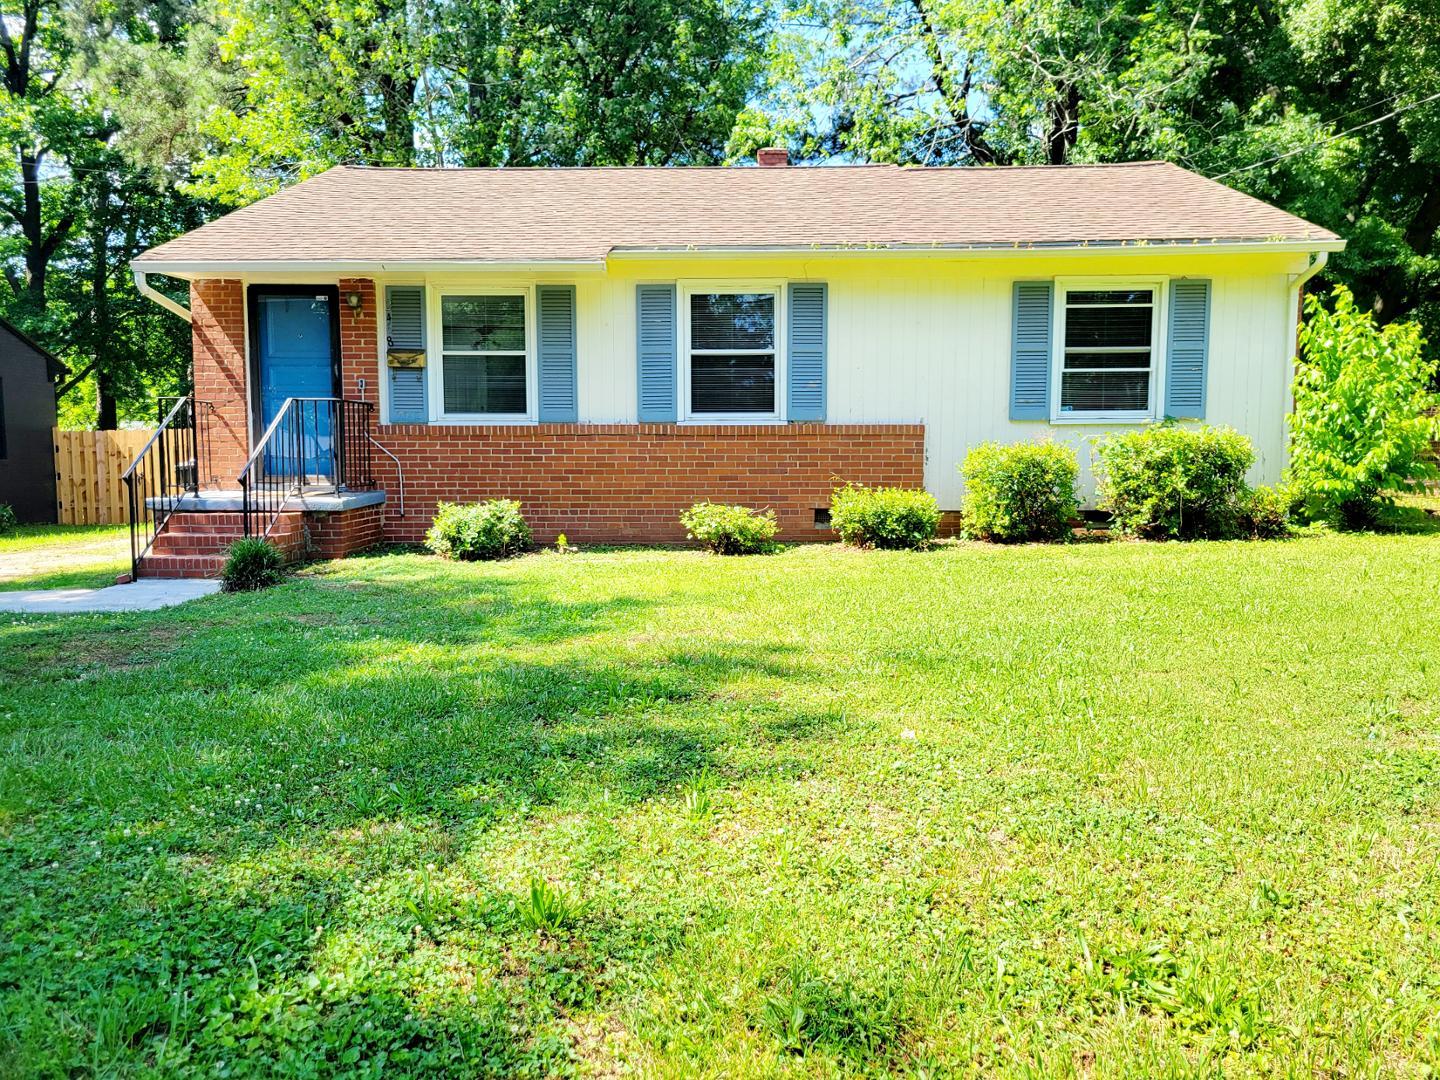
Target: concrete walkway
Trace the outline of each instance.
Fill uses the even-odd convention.
[[[0,592],[0,612],[12,612],[42,614],[149,611],[171,606],[219,591],[221,586],[219,580],[199,579],[168,580],[162,579],[143,579],[137,582],[100,588],[70,588],[42,590]]]

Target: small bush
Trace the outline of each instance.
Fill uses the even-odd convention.
[[[481,503],[465,504],[439,503],[435,517],[425,539],[426,547],[434,553],[446,558],[466,561],[500,559],[520,554],[531,546],[532,538],[530,529],[521,513],[520,503],[514,500],[497,499]]]
[[[1293,490],[1284,485],[1258,487],[1248,492],[1244,499],[1241,522],[1244,533],[1255,539],[1279,539],[1291,535],[1291,517],[1295,501]]]
[[[680,521],[687,531],[687,537],[697,541],[710,550],[720,555],[737,555],[758,553],[771,550],[778,528],[773,510],[758,511],[742,506],[702,502],[694,505],[681,514]]]
[[[17,519],[12,507],[8,504],[0,503],[0,535],[6,535],[13,532],[17,529],[18,525]]]
[[[1243,515],[1248,494],[1244,475],[1255,459],[1250,440],[1229,428],[1187,429],[1168,423],[1098,439],[1100,508],[1111,512],[1118,531],[1150,539],[1223,539],[1243,534]]]
[[[853,484],[834,490],[831,501],[831,526],[845,543],[885,549],[913,549],[925,547],[934,538],[941,514],[935,498],[927,491],[896,488],[871,488]]]
[[[285,560],[281,552],[269,541],[253,537],[238,540],[231,544],[221,574],[223,590],[227,592],[254,591],[279,584],[285,577]]]
[[[975,538],[1005,542],[1061,539],[1069,535],[1070,523],[1080,508],[1075,493],[1079,467],[1072,448],[1048,442],[1017,443],[1010,445],[988,442],[974,448],[967,454],[961,468],[966,484],[963,524],[966,534]]]
[[[1290,475],[1308,518],[1330,520],[1349,527],[1372,528],[1391,499],[1389,491],[1412,489],[1436,472],[1428,457],[1432,441],[1440,432],[1435,410],[1440,400],[1429,388],[1436,371],[1436,362],[1425,357],[1419,325],[1412,322],[1397,322],[1378,329],[1369,313],[1358,310],[1348,289],[1336,287],[1332,312],[1318,295],[1307,296],[1295,379]]]

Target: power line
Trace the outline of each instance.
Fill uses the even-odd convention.
[[[1236,168],[1210,178],[1217,181],[1234,175],[1270,165],[1297,155],[1311,151],[1361,130],[1378,124],[1433,101],[1440,100],[1440,91],[1425,98],[1393,110],[1381,116],[1297,149],[1248,165]]]

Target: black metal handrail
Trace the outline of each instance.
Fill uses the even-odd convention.
[[[370,438],[373,404],[348,398],[287,398],[247,460],[239,476],[245,536],[267,538],[291,499],[305,494],[331,494],[374,488]]]
[[[132,577],[138,576],[140,562],[175,509],[181,495],[198,493],[200,481],[209,464],[208,424],[201,419],[208,416],[211,406],[188,395],[161,399],[158,411],[158,427],[121,476],[127,490]]]

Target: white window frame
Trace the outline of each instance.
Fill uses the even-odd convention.
[[[533,287],[528,285],[501,285],[480,281],[462,282],[426,285],[428,386],[430,406],[429,411],[431,423],[493,425],[538,423],[538,365],[536,343],[536,320]],[[443,300],[448,297],[492,296],[518,295],[524,298],[526,407],[525,413],[448,413],[444,411],[444,377]]]
[[[782,280],[748,280],[694,280],[678,282],[678,345],[679,349],[677,379],[678,407],[677,415],[682,423],[713,424],[768,424],[783,423],[786,412],[785,392],[787,384],[786,349],[786,283]],[[696,413],[691,411],[691,297],[695,294],[728,294],[749,293],[773,294],[775,300],[775,398],[773,411],[765,413]],[[747,350],[727,350],[727,354],[743,353]],[[749,350],[758,355],[760,350]]]
[[[1154,421],[1164,413],[1159,399],[1162,391],[1168,314],[1168,277],[1127,277],[1123,278],[1057,278],[1055,282],[1050,383],[1051,424],[1142,423]],[[1148,407],[1144,410],[1122,410],[1071,412],[1062,411],[1061,396],[1065,351],[1065,323],[1068,293],[1094,291],[1123,291],[1148,288],[1153,293],[1150,374],[1148,389]]]

